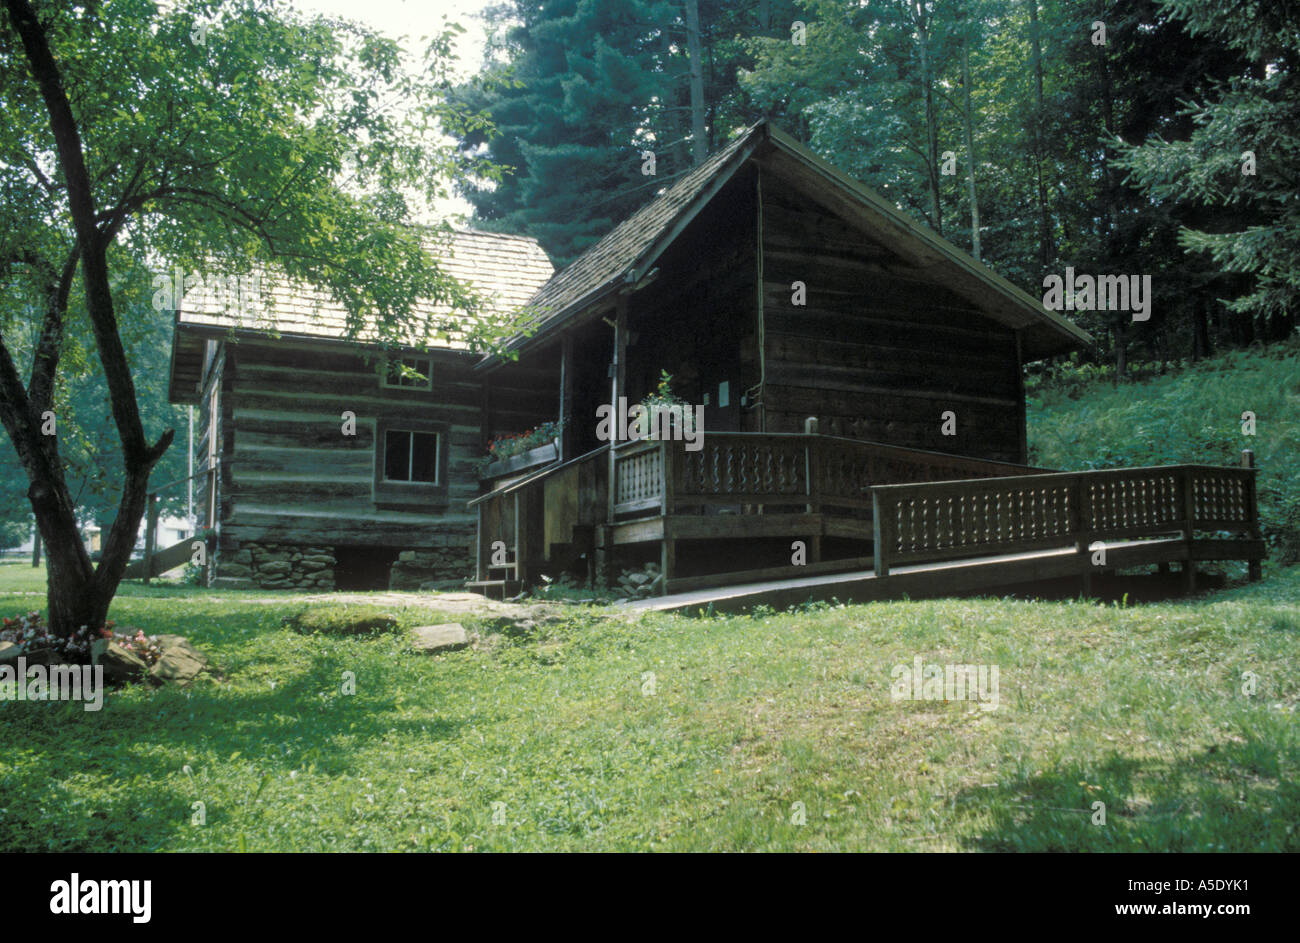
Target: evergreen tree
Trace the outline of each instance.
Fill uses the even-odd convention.
[[[499,135],[489,143],[487,133],[469,132],[460,138],[466,155],[490,154],[492,161],[514,169],[503,181],[462,183],[462,192],[474,207],[476,225],[537,237],[557,265],[566,264],[696,163],[696,153],[706,154],[760,115],[748,105],[736,79],[741,66],[752,60],[745,43],[764,30],[760,13],[772,24],[765,30],[788,35],[789,2],[726,3],[722,0],[695,0],[698,12],[698,60],[692,68],[688,6],[681,0],[611,0],[596,4],[567,0],[510,0],[487,14],[496,28],[489,46],[489,61],[483,73],[455,90],[454,99],[490,115]],[[643,173],[645,150],[654,152],[654,174]]]
[[[1244,64],[1182,110],[1178,119],[1193,126],[1189,136],[1172,140],[1163,128],[1153,128],[1144,144],[1122,148],[1123,165],[1154,202],[1189,201],[1202,210],[1179,231],[1179,245],[1194,254],[1192,265],[1203,265],[1206,255],[1219,269],[1251,277],[1250,287],[1228,303],[1229,310],[1246,319],[1247,336],[1256,335],[1252,317],[1275,338],[1292,332],[1300,287],[1300,173],[1300,14],[1294,4],[1252,0],[1229,6],[1209,0],[1159,0],[1162,9],[1205,45],[1224,47],[1244,59]]]

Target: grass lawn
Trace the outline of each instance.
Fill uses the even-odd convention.
[[[1093,603],[974,599],[884,603],[793,613],[707,619],[654,615],[632,623],[573,608],[565,621],[524,632],[502,632],[460,616],[482,639],[471,649],[433,657],[412,654],[401,633],[362,638],[304,637],[281,626],[281,618],[302,608],[292,595],[207,591],[177,586],[126,586],[111,614],[119,623],[186,635],[212,656],[225,677],[184,690],[136,687],[111,695],[99,714],[72,704],[0,702],[0,849],[113,851],[370,850],[1300,850],[1300,567],[1268,570],[1264,582],[1194,600],[1124,608]],[[928,662],[999,666],[999,706],[890,699],[891,667]],[[0,614],[44,607],[40,574],[18,563],[0,565]],[[441,621],[436,594],[411,594],[403,619]],[[1241,693],[1245,671],[1258,678],[1255,696]],[[1105,802],[1106,824],[1092,825],[1094,802]],[[356,694],[342,694],[344,672],[355,672]],[[201,802],[205,824],[192,823]]]

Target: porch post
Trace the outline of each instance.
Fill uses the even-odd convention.
[[[675,574],[676,552],[676,540],[673,530],[672,520],[679,462],[677,452],[677,441],[670,438],[659,443],[661,455],[662,480],[661,513],[663,521],[663,534],[661,552],[661,569],[662,577],[661,594],[667,595],[669,581]]]
[[[619,444],[618,433],[621,423],[619,404],[620,397],[625,396],[626,384],[627,314],[627,295],[620,293],[616,299],[616,316],[614,328],[613,361],[611,368],[611,415],[612,419],[609,464],[608,520],[612,523],[614,516],[614,508],[617,500],[615,452]]]
[[[804,441],[806,490],[808,501],[806,509],[809,516],[817,515],[816,530],[810,532],[808,547],[808,562],[819,563],[821,559],[821,542],[825,524],[820,515],[821,507],[819,487],[821,468],[821,439],[816,436],[817,422],[814,417],[805,421],[805,437]]]
[[[1247,499],[1246,503],[1250,516],[1250,537],[1257,539],[1261,538],[1261,532],[1259,526],[1257,500],[1257,475],[1254,471],[1256,467],[1255,454],[1252,449],[1243,449],[1241,453],[1241,466],[1250,469],[1252,473],[1247,482]],[[1262,565],[1260,559],[1254,557],[1248,561],[1248,579],[1253,582],[1262,579]]]
[[[1088,525],[1091,520],[1092,510],[1089,503],[1090,490],[1088,478],[1084,475],[1080,475],[1075,478],[1075,506],[1077,510],[1076,535],[1076,551],[1081,567],[1081,595],[1088,599],[1093,595],[1092,564],[1090,545],[1091,530]]]
[[[1184,519],[1183,528],[1187,557],[1183,566],[1183,590],[1189,594],[1195,591],[1196,567],[1193,557],[1193,546],[1195,526],[1195,498],[1193,480],[1193,471],[1190,467],[1184,466],[1181,473],[1183,492],[1183,513]]]
[[[480,582],[484,580],[483,569],[483,506],[480,504],[476,506],[477,520],[475,543],[475,581]]]
[[[616,554],[613,532],[614,510],[617,500],[617,474],[616,453],[618,445],[618,431],[620,426],[619,397],[625,395],[626,381],[627,316],[627,295],[621,292],[616,297],[616,314],[614,327],[613,362],[610,367],[611,385],[610,389],[611,417],[612,421],[608,455],[606,538],[605,543],[605,585],[609,584]]]
[[[893,538],[892,529],[893,522],[887,511],[887,505],[873,487],[872,491],[873,513],[873,565],[874,575],[878,578],[889,577],[889,550]]]
[[[520,583],[520,591],[527,587],[526,578],[527,567],[525,559],[527,544],[527,519],[526,488],[517,488],[514,493],[515,548],[514,563],[515,578]]]
[[[560,461],[567,461],[574,457],[573,406],[574,388],[573,369],[573,340],[571,334],[565,333],[561,339],[560,388],[559,421],[562,425],[560,441]]]

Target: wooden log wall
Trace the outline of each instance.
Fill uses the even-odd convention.
[[[474,377],[484,385],[482,393],[485,420],[482,431],[483,446],[497,435],[518,433],[530,430],[545,422],[555,421],[559,418],[560,368],[560,351],[558,342],[521,358],[518,362],[505,364],[491,371],[486,378],[480,373]]]
[[[481,455],[481,380],[472,371],[474,357],[452,353],[433,354],[433,390],[391,389],[380,386],[377,362],[359,351],[340,351],[326,344],[244,340],[224,345],[223,394],[222,545],[250,541],[273,541],[334,546],[383,546],[413,548],[468,544],[475,517],[465,503],[478,493],[476,462]],[[405,418],[418,430],[425,423],[439,423],[447,453],[447,495],[438,501],[399,508],[376,506],[373,493],[377,420],[399,423]],[[356,436],[343,436],[341,415],[346,409],[356,413]]]
[[[757,333],[757,242],[754,168],[740,171],[658,260],[659,275],[654,282],[630,296],[629,328],[637,337],[628,352],[628,400],[634,403],[656,388],[661,368],[673,373],[675,393],[692,404],[701,404],[706,390],[711,396],[711,405],[705,409],[705,430],[761,431],[758,411],[740,406],[743,394],[758,382]],[[730,404],[725,411],[715,406],[719,380],[730,382]]]
[[[1021,440],[1023,417],[1015,332],[983,316],[974,306],[907,265],[824,207],[788,188],[766,187],[763,192],[763,249],[766,376],[763,395],[767,432],[800,432],[807,416],[819,417],[821,432],[1001,461],[1025,462]],[[806,284],[806,306],[793,305],[791,285],[797,280]],[[943,435],[941,415],[947,410],[956,414],[956,436]]]

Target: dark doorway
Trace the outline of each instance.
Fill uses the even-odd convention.
[[[389,586],[390,571],[398,556],[398,549],[373,546],[347,547],[334,547],[334,554],[337,562],[335,568],[335,588],[339,590],[357,591],[386,590]]]

